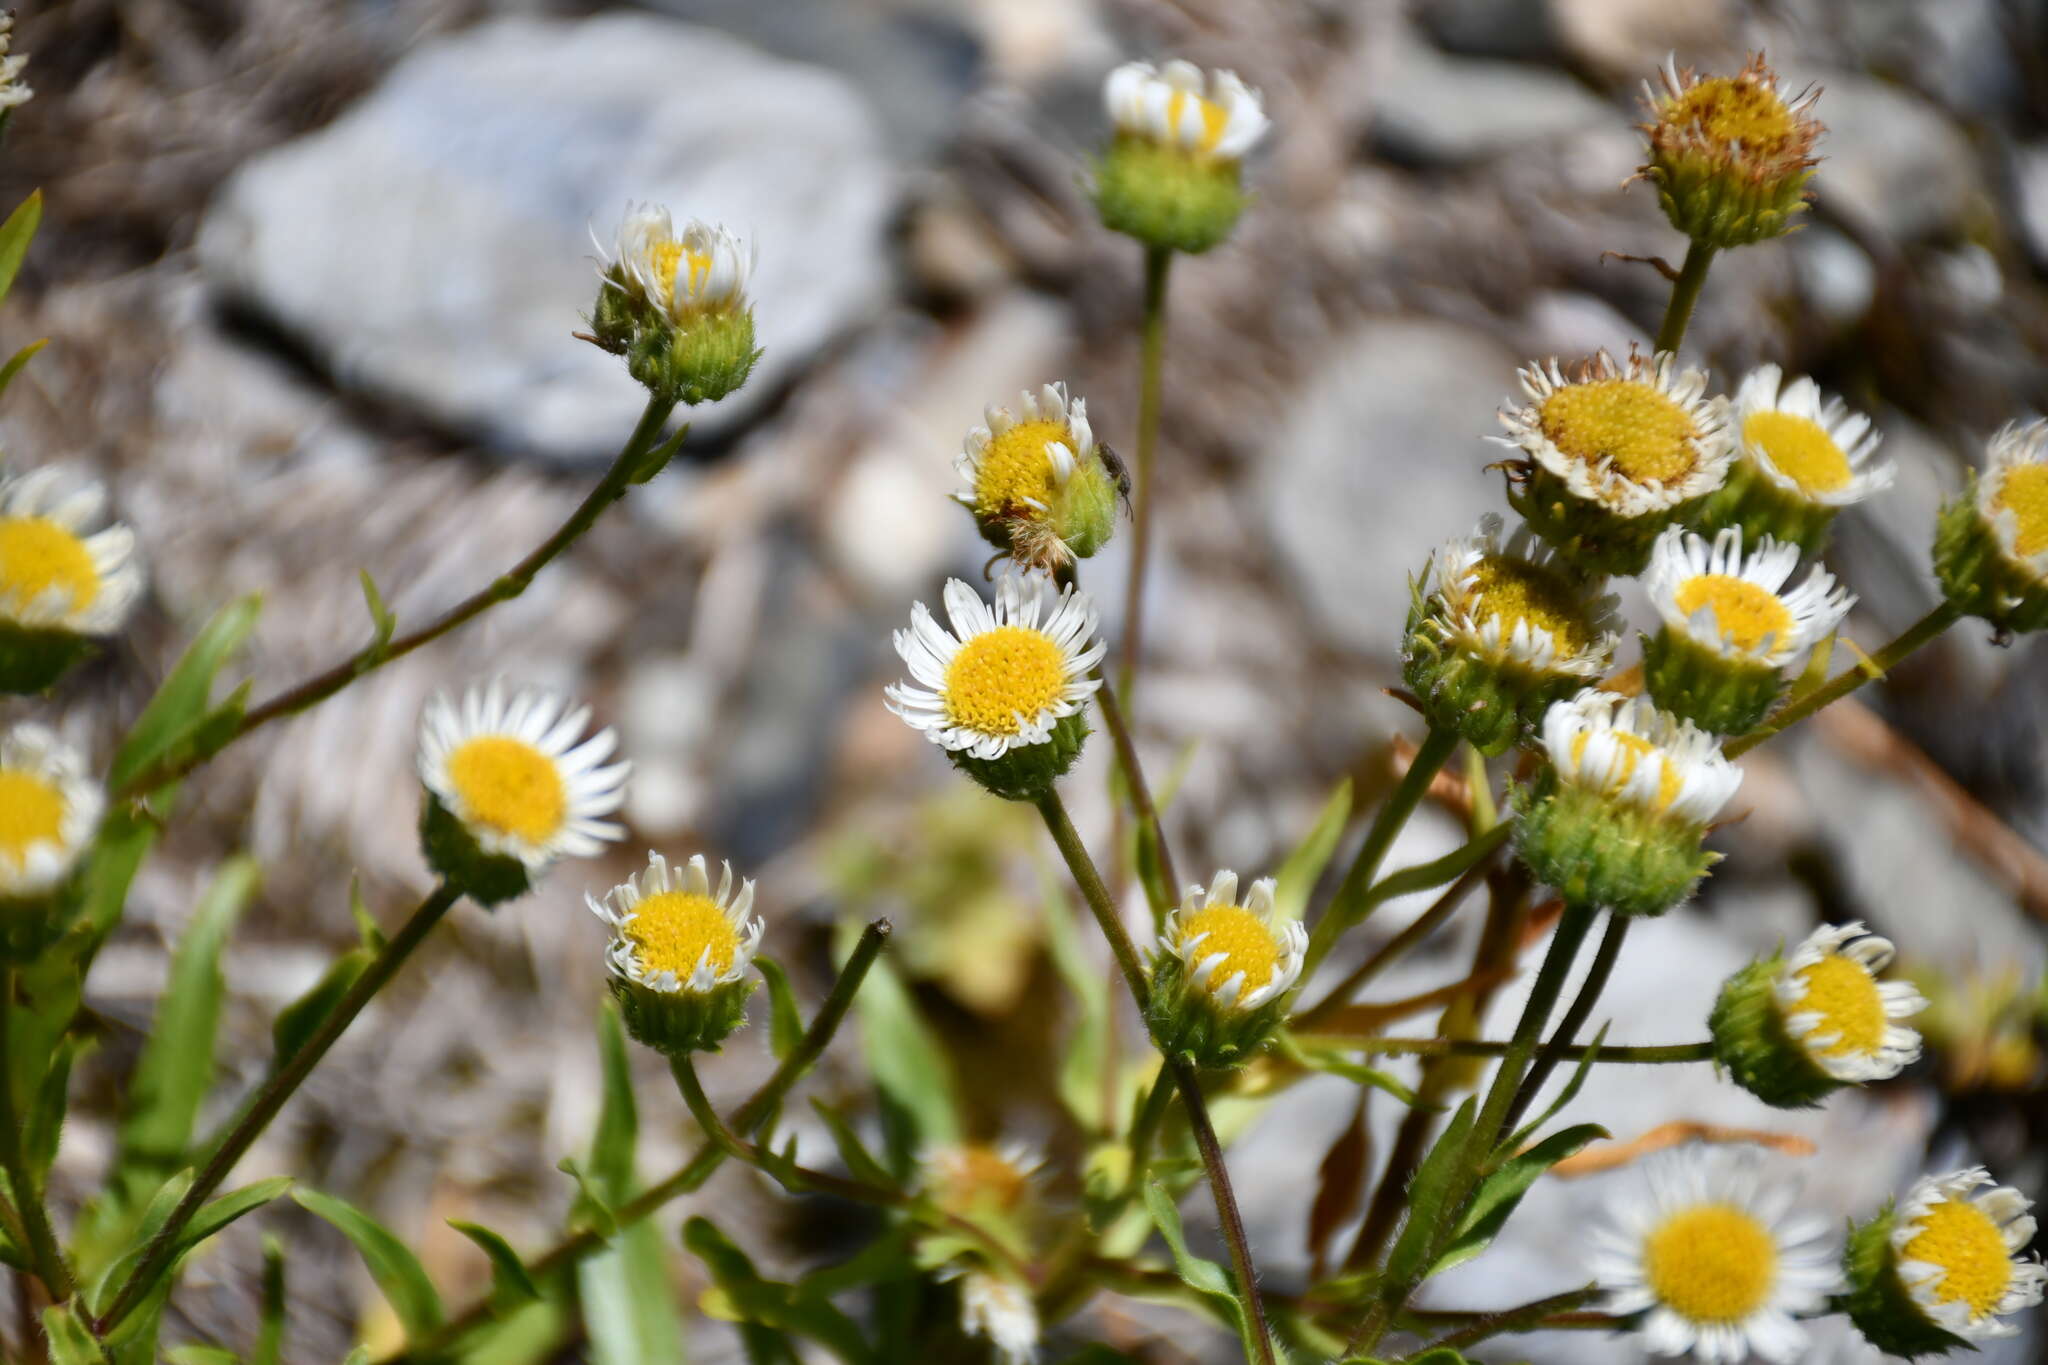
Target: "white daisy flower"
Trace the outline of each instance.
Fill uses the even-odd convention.
[[[1070,399],[1064,383],[1047,383],[1038,393],[1022,392],[1017,413],[997,405],[985,409],[985,425],[971,429],[954,464],[962,485],[953,497],[981,518],[1002,517],[1024,509],[1047,513],[1053,494],[1097,451],[1083,398]]]
[[[1733,436],[1737,455],[1783,493],[1802,502],[1835,509],[1854,504],[1890,487],[1896,471],[1890,462],[1871,459],[1882,438],[1869,417],[1850,411],[1841,399],[1825,396],[1812,378],[1801,377],[1785,383],[1780,366],[1765,363],[1744,377],[1733,396]]]
[[[1976,1167],[1947,1174],[1926,1176],[1914,1184],[1895,1215],[1890,1236],[1899,1276],[1923,1314],[1937,1326],[1962,1338],[1977,1340],[2013,1336],[2018,1328],[2002,1318],[2040,1303],[2048,1272],[2040,1263],[2016,1256],[2033,1238],[2037,1222],[2029,1212],[2032,1202],[2011,1187],[1997,1186],[1985,1169]]]
[[[1522,450],[1537,464],[1563,482],[1572,494],[1619,517],[1634,518],[1665,511],[1714,491],[1725,481],[1731,460],[1723,399],[1706,397],[1707,379],[1702,370],[1680,369],[1675,356],[1663,352],[1648,360],[1632,351],[1624,365],[1604,351],[1568,372],[1555,360],[1518,371],[1527,403],[1499,413],[1508,437],[1493,439]]]
[[[1640,1326],[1644,1348],[1660,1357],[1693,1354],[1703,1360],[1731,1365],[1753,1354],[1773,1363],[1800,1360],[1807,1334],[1796,1317],[1820,1312],[1840,1283],[1829,1218],[1794,1212],[1794,1191],[1762,1179],[1756,1153],[1694,1147],[1660,1155],[1645,1163],[1648,1196],[1615,1201],[1608,1224],[1594,1229],[1591,1270],[1606,1293],[1606,1310],[1621,1315],[1645,1314]]]
[[[0,13],[0,113],[22,104],[32,97],[33,91],[18,79],[28,60],[26,55],[8,55],[12,39],[13,16],[11,12]]]
[[[1199,156],[1224,161],[1238,161],[1257,143],[1269,125],[1259,94],[1226,69],[1207,74],[1185,60],[1173,60],[1156,69],[1148,62],[1130,62],[1115,68],[1104,81],[1105,108],[1118,134],[1176,147]]]
[[[23,900],[52,892],[69,877],[94,837],[104,806],[102,787],[88,775],[82,756],[60,740],[54,731],[36,724],[21,724],[0,735],[0,899]]]
[[[87,529],[101,520],[107,499],[102,483],[80,479],[57,467],[45,466],[22,476],[0,480],[0,620],[28,629],[62,631],[77,635],[106,636],[121,629],[143,589],[144,577],[135,552],[134,532],[117,522],[96,531]]]
[[[605,270],[620,269],[632,288],[679,325],[702,312],[745,308],[747,286],[754,259],[751,250],[730,230],[691,219],[678,235],[668,209],[655,205],[630,205],[619,229],[616,248]]]
[[[1643,581],[1649,598],[1670,630],[1728,659],[1778,669],[1791,663],[1836,629],[1856,600],[1823,568],[1816,564],[1802,583],[1788,591],[1785,586],[1799,563],[1799,547],[1764,536],[1746,557],[1739,526],[1719,531],[1711,541],[1675,525],[1658,536]]]
[[[1214,1003],[1225,1010],[1252,1012],[1290,990],[1302,972],[1308,937],[1300,921],[1291,919],[1275,924],[1275,878],[1254,880],[1242,904],[1238,900],[1238,878],[1232,871],[1218,870],[1206,891],[1199,885],[1189,886],[1182,903],[1166,918],[1159,945],[1182,960],[1192,987],[1207,990]]]
[[[1985,468],[1975,487],[1979,517],[1991,528],[2004,557],[2039,583],[2048,584],[2048,420],[2036,420],[2023,425],[2012,423],[2000,430],[1989,443]]]
[[[1561,781],[1623,801],[1650,813],[1702,826],[1712,820],[1741,784],[1741,771],[1722,754],[1717,738],[1659,709],[1651,701],[1588,688],[1572,700],[1554,703],[1545,714],[1542,735],[1548,758]]]
[[[1897,1022],[1914,1016],[1926,1007],[1927,1001],[1910,982],[1876,980],[1895,957],[1894,944],[1854,922],[1841,926],[1823,926],[1807,937],[1780,967],[1773,982],[1773,994],[1786,1030],[1816,1066],[1838,1081],[1858,1084],[1895,1076],[1921,1054],[1918,1032]]]
[[[522,690],[508,697],[501,679],[468,689],[459,701],[437,692],[423,712],[418,758],[418,772],[424,785],[486,854],[515,858],[536,876],[560,856],[588,857],[624,835],[621,825],[603,819],[621,806],[630,762],[604,763],[616,747],[616,735],[608,728],[584,739],[592,714],[587,706],[574,707],[544,690]]]
[[[1107,647],[1097,638],[1097,616],[1089,596],[1069,586],[1047,603],[1048,576],[1007,572],[996,581],[994,604],[984,603],[972,587],[958,579],[948,580],[942,597],[952,629],[942,628],[922,602],[914,604],[910,629],[894,632],[893,641],[913,680],[886,688],[888,708],[944,749],[984,760],[1000,759],[1013,748],[1047,743],[1057,722],[1079,711],[1101,684],[1089,674],[1103,658]]]
[[[764,928],[761,918],[751,913],[755,896],[754,880],[742,880],[735,891],[732,868],[724,863],[715,894],[709,881],[707,860],[700,853],[676,870],[660,854],[651,852],[645,870],[610,890],[602,901],[586,895],[587,906],[614,930],[606,959],[614,976],[662,993],[705,992],[741,979],[754,959]]]
[[[1600,592],[1600,583],[1577,573],[1524,524],[1502,543],[1503,519],[1488,514],[1474,536],[1450,541],[1433,553],[1423,590],[1437,603],[1429,621],[1443,642],[1498,664],[1512,664],[1530,672],[1570,674],[1592,681],[1604,674],[1619,639],[1618,597]]]
[[[961,1327],[967,1334],[988,1340],[1002,1365],[1026,1365],[1037,1358],[1040,1326],[1029,1288],[1007,1277],[955,1263],[940,1271],[940,1278],[958,1283],[961,1306]]]

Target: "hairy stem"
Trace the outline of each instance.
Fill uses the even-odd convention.
[[[1131,802],[1141,826],[1140,837],[1149,840],[1155,856],[1160,888],[1154,888],[1151,878],[1140,877],[1156,917],[1163,916],[1180,885],[1160,817],[1141,766],[1133,737],[1128,727],[1115,689],[1106,684],[1095,693],[1098,707],[1112,739]]]
[[[1141,651],[1142,604],[1150,547],[1166,328],[1166,296],[1172,253],[1165,248],[1147,248],[1141,342],[1141,367],[1133,491],[1133,534],[1116,685],[1126,709],[1134,708],[1134,688]]]
[[[54,1301],[69,1299],[77,1288],[51,1223],[43,1197],[30,1171],[23,1143],[25,1116],[18,1108],[10,1026],[16,993],[18,968],[10,966],[0,972],[0,1161],[26,1241],[26,1249],[34,1272]]]
[[[1590,1017],[1605,989],[1633,921],[1631,917],[1616,915],[1610,917],[1587,976],[1550,1040],[1542,1049],[1509,1108],[1503,1130],[1511,1132],[1559,1063],[1574,1050],[1576,1039]]]
[[[1169,1070],[1162,1068],[1149,1091],[1133,1125],[1129,1140],[1131,1165],[1126,1191],[1134,1191],[1141,1187],[1151,1147],[1164,1118],[1175,1084],[1174,1077]]]
[[[1732,759],[1896,668],[1901,662],[1945,632],[1962,614],[1946,599],[1886,646],[1807,694],[1795,698],[1754,731],[1726,743],[1723,752]]]
[[[1304,1040],[1333,1045],[1365,1055],[1413,1055],[1426,1057],[1505,1058],[1514,1044],[1510,1041],[1404,1037],[1366,1038],[1300,1035]],[[1661,1045],[1603,1045],[1592,1052],[1596,1062],[1643,1065],[1694,1063],[1713,1060],[1712,1042]],[[1560,1030],[1546,1046],[1566,1056],[1583,1056],[1589,1049],[1569,1046]]]
[[[421,629],[369,645],[327,670],[246,710],[226,738],[210,750],[154,765],[126,781],[111,796],[117,800],[142,795],[181,778],[226,746],[274,721],[304,712],[347,687],[359,678],[446,635],[495,606],[521,596],[541,571],[589,531],[607,507],[624,496],[642,466],[642,457],[652,450],[675,404],[655,397],[600,482],[548,540],[500,577]]]
[[[1138,952],[1120,915],[1057,791],[1049,787],[1036,803],[1048,829],[1111,948],[1119,970],[1142,1014],[1150,1002],[1150,988]]]
[[[397,933],[390,937],[311,1036],[288,1056],[277,1059],[279,1065],[245,1102],[215,1146],[192,1184],[157,1234],[106,1310],[92,1323],[94,1334],[103,1337],[137,1306],[167,1267],[181,1232],[367,1004],[395,975],[460,897],[459,890],[443,882],[418,906]]]
[[[1690,244],[1678,277],[1674,281],[1666,311],[1656,339],[1655,348],[1658,352],[1676,352],[1682,343],[1692,314],[1717,248],[1695,239]]]
[[[1312,1032],[1315,1024],[1346,1004],[1381,972],[1430,936],[1447,921],[1478,882],[1486,876],[1492,860],[1483,859],[1453,882],[1427,910],[1366,959],[1320,1001],[1296,1015],[1289,1023],[1295,1032]]]

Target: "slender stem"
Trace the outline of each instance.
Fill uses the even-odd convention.
[[[1147,248],[1141,345],[1141,366],[1133,490],[1133,535],[1116,686],[1127,709],[1133,708],[1135,679],[1141,652],[1142,601],[1149,556],[1162,385],[1168,276],[1172,257],[1170,249]]]
[[[1302,971],[1303,980],[1311,976],[1339,935],[1350,926],[1392,844],[1455,749],[1459,739],[1455,731],[1432,727],[1424,738],[1406,772],[1380,808],[1333,899],[1312,932]]]
[[[549,539],[497,579],[419,630],[370,644],[334,666],[246,710],[225,740],[207,750],[153,765],[123,783],[112,795],[116,800],[144,794],[185,775],[223,748],[274,721],[301,713],[336,694],[361,677],[444,636],[498,604],[520,597],[542,570],[591,529],[603,512],[627,493],[675,404],[653,397],[632,434],[599,483]]]
[[[1149,837],[1155,854],[1160,881],[1165,891],[1164,899],[1156,893],[1149,879],[1141,877],[1156,916],[1164,914],[1175,890],[1180,885],[1158,811],[1141,765],[1133,737],[1128,727],[1114,688],[1106,685],[1097,690],[1096,701],[1115,748],[1131,801],[1145,837]]]
[[[387,941],[321,1023],[316,1031],[278,1066],[246,1102],[214,1148],[193,1183],[156,1235],[105,1313],[93,1322],[94,1335],[103,1337],[138,1305],[171,1259],[184,1228],[361,1011],[392,978],[459,898],[461,891],[443,882],[419,905],[398,932]]]
[[[1125,1192],[1135,1191],[1141,1186],[1152,1143],[1162,1122],[1174,1088],[1174,1076],[1163,1066],[1147,1095],[1134,1123],[1129,1139],[1130,1171]]]
[[[1665,314],[1656,339],[1655,348],[1658,352],[1676,352],[1682,343],[1692,314],[1717,248],[1698,239],[1691,241],[1679,275],[1675,280]]]
[[[18,969],[10,965],[0,972],[0,1162],[27,1241],[25,1247],[35,1272],[54,1301],[69,1299],[77,1288],[53,1228],[42,1195],[30,1171],[23,1143],[24,1116],[18,1108],[10,1028],[16,993]]]
[[[1381,972],[1435,932],[1457,909],[1476,884],[1485,877],[1492,861],[1484,858],[1453,882],[1427,910],[1362,962],[1320,1001],[1296,1015],[1289,1025],[1296,1032],[1311,1032],[1315,1024],[1346,1004]]]
[[[1604,992],[1633,920],[1630,916],[1612,915],[1609,920],[1586,977],[1573,1001],[1522,1083],[1505,1119],[1504,1131],[1512,1131],[1556,1067],[1574,1048],[1576,1040]]]
[[[1842,672],[1822,686],[1791,701],[1755,731],[1726,743],[1724,753],[1732,759],[1897,667],[1905,659],[1941,635],[1960,618],[1961,612],[1946,599],[1879,651]]]
[[[875,920],[867,926],[803,1038],[763,1084],[736,1111],[728,1128],[749,1136],[778,1109],[784,1097],[822,1053],[844,1019],[866,975],[892,931],[888,920]],[[728,1156],[727,1150],[711,1139],[676,1172],[615,1210],[617,1224],[625,1226],[647,1217],[678,1196],[699,1188]],[[448,1347],[493,1318],[493,1299],[487,1294],[439,1328],[382,1360],[379,1365],[397,1365],[438,1360]],[[571,1235],[528,1264],[529,1275],[537,1282],[603,1248],[606,1239],[593,1229]]]
[[[1150,987],[1133,941],[1078,832],[1074,826],[1056,789],[1049,787],[1036,803],[1054,840],[1111,947],[1112,953],[1129,989],[1141,1012],[1149,1005]]]
[[[1364,1055],[1412,1055],[1428,1057],[1504,1058],[1513,1046],[1510,1041],[1406,1037],[1357,1038],[1307,1034],[1298,1036],[1304,1041],[1335,1046]],[[1592,1053],[1597,1062],[1644,1065],[1694,1063],[1714,1060],[1712,1042],[1681,1044],[1628,1046],[1604,1044]],[[1561,1031],[1553,1036],[1547,1047],[1559,1048],[1564,1055],[1582,1055],[1590,1049],[1574,1048],[1565,1043]]]
[[[1559,1315],[1573,1312],[1598,1295],[1598,1286],[1589,1285],[1519,1306],[1481,1314],[1467,1325],[1429,1344],[1425,1350],[1449,1349],[1461,1350],[1507,1332],[1526,1332],[1539,1326],[1549,1326]]]

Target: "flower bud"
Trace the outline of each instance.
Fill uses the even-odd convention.
[[[762,934],[762,919],[751,914],[755,883],[744,879],[735,890],[731,866],[725,863],[714,895],[702,854],[675,870],[659,854],[651,853],[644,872],[611,889],[602,901],[586,896],[587,905],[614,930],[606,954],[611,986],[627,1030],[637,1041],[672,1058],[698,1051],[713,1051],[744,1022],[746,1002],[756,983],[748,974]]]
[[[1161,1050],[1171,1056],[1185,1056],[1204,1069],[1231,1069],[1242,1065],[1260,1050],[1284,1014],[1286,998],[1302,971],[1307,935],[1298,920],[1276,921],[1273,878],[1254,881],[1242,906],[1237,901],[1238,880],[1233,872],[1219,870],[1207,891],[1191,885],[1181,905],[1167,917],[1153,958],[1147,1022]]]
[[[1112,536],[1121,488],[1105,461],[1109,453],[1095,441],[1082,398],[1069,399],[1064,384],[1051,383],[1037,393],[1023,392],[1018,412],[994,405],[986,410],[986,424],[970,430],[954,466],[963,483],[953,497],[970,510],[985,538],[1022,568],[1055,571],[1096,553]]]
[[[93,532],[87,528],[100,521],[107,494],[100,483],[75,478],[58,466],[47,466],[18,477],[0,479],[0,693],[29,694],[43,692],[95,649],[94,640],[117,632],[126,621],[144,585],[132,530],[116,522]]]
[[[1672,225],[1696,242],[1716,248],[1737,246],[1780,236],[1794,229],[1807,207],[1806,186],[1817,160],[1811,153],[1824,127],[1808,113],[1819,92],[1812,89],[1788,101],[1779,91],[1776,75],[1758,52],[1735,77],[1701,77],[1670,62],[1660,74],[1662,90],[1643,87],[1652,120],[1640,126],[1647,139],[1648,162],[1638,172],[1656,185],[1659,201]]]
[[[1843,1264],[1850,1286],[1843,1308],[1868,1343],[1889,1354],[1909,1358],[1976,1349],[1975,1341],[2016,1336],[2018,1328],[2005,1317],[2039,1304],[2048,1272],[2036,1261],[2015,1259],[2035,1235],[2030,1201],[2011,1187],[1998,1187],[1982,1167],[1920,1178],[1897,1208],[1889,1204],[1871,1219],[1851,1228]]]
[[[1268,127],[1259,96],[1228,70],[1206,74],[1189,62],[1175,60],[1157,70],[1148,63],[1132,62],[1116,68],[1105,81],[1105,104],[1116,134],[1096,168],[1095,200],[1104,225],[1157,249],[1201,254],[1228,237],[1244,206],[1240,161]]]
[[[1984,471],[1940,512],[1935,549],[1935,570],[1948,600],[1964,614],[1980,617],[2002,631],[2024,633],[2048,628],[2048,419],[2006,426],[1991,439]]]
[[[720,399],[744,384],[757,357],[752,309],[745,293],[753,262],[752,252],[729,230],[692,221],[677,235],[668,210],[655,206],[631,206],[621,225],[615,250],[601,272],[603,281],[590,320],[593,338],[606,350],[625,357],[632,376],[654,393],[690,406]]]

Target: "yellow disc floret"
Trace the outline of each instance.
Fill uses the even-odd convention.
[[[1468,581],[1477,593],[1472,612],[1481,624],[1498,620],[1504,635],[1523,622],[1552,636],[1561,652],[1576,654],[1592,643],[1585,612],[1574,589],[1559,575],[1532,564],[1506,556],[1486,556],[1468,570]]]
[[[1653,808],[1660,811],[1667,809],[1679,796],[1682,785],[1681,779],[1674,765],[1666,761],[1651,742],[1635,734],[1617,729],[1609,732],[1609,737],[1623,749],[1624,759],[1610,778],[1611,790],[1618,790],[1628,785],[1644,761],[1659,762],[1659,788]],[[1592,737],[1592,731],[1582,731],[1572,739],[1571,760],[1575,767],[1583,763],[1585,752]]]
[[[1796,626],[1792,614],[1776,595],[1742,578],[1725,574],[1704,574],[1689,579],[1678,587],[1675,596],[1678,609],[1688,617],[1705,607],[1712,608],[1717,629],[1743,652],[1758,652],[1767,637],[1782,645]]]
[[[0,595],[24,604],[38,601],[53,589],[60,590],[68,597],[67,611],[77,611],[90,605],[99,592],[99,578],[92,556],[80,538],[55,521],[40,517],[0,518]]]
[[[1838,954],[1832,954],[1799,970],[1798,978],[1806,988],[1795,1012],[1819,1014],[1822,1022],[1816,1032],[1837,1037],[1821,1051],[1827,1056],[1841,1056],[1876,1053],[1883,1043],[1886,1021],[1884,1002],[1874,977],[1860,962]]]
[[[566,815],[567,791],[554,761],[528,743],[509,736],[487,735],[466,741],[445,760],[449,780],[465,805],[469,820],[508,835],[539,844],[557,834]]]
[[[1973,1203],[1949,1198],[1931,1208],[1919,1221],[1919,1232],[1902,1248],[1902,1259],[1935,1265],[1944,1272],[1931,1288],[1940,1303],[1962,1302],[1967,1305],[1973,1318],[1984,1318],[1997,1308],[2013,1275],[2013,1263],[1997,1224]]]
[[[14,770],[0,770],[0,858],[11,862],[18,870],[25,864],[29,849],[40,843],[59,842],[67,805],[61,790],[33,773]]]
[[[1178,129],[1181,125],[1188,103],[1191,99],[1199,108],[1203,129],[1197,150],[1205,154],[1212,152],[1220,141],[1229,121],[1229,115],[1219,104],[1185,90],[1175,89],[1168,99],[1167,121],[1169,126]]]
[[[1797,414],[1769,408],[1751,415],[1743,423],[1742,436],[1745,443],[1761,451],[1775,469],[1808,494],[1837,492],[1849,486],[1855,474],[1847,455],[1819,423]]]
[[[1797,117],[1767,81],[1729,77],[1703,79],[1663,105],[1659,112],[1663,122],[1677,128],[1696,128],[1709,142],[1740,148],[1757,156],[1768,156],[1788,149],[1800,136]]]
[[[1778,1253],[1769,1229],[1751,1214],[1729,1204],[1703,1204],[1679,1211],[1662,1222],[1647,1238],[1643,1255],[1647,1283],[1662,1303],[1691,1323],[1741,1323],[1769,1301],[1776,1276]]]
[[[1281,956],[1281,943],[1262,918],[1238,906],[1220,905],[1200,910],[1181,921],[1178,941],[1185,947],[1192,944],[1188,954],[1192,964],[1221,952],[1225,959],[1206,980],[1210,991],[1218,990],[1240,972],[1244,977],[1240,994],[1249,994],[1265,986],[1272,979]]]
[[[711,271],[712,261],[710,255],[689,249],[680,239],[669,238],[652,249],[655,277],[662,287],[664,297],[656,302],[672,305],[678,301],[687,301],[696,294]],[[687,263],[687,279],[678,279],[678,272]]]
[[[647,897],[634,908],[632,917],[618,931],[634,945],[635,954],[644,973],[651,975],[666,971],[686,982],[701,963],[707,962],[717,975],[729,970],[739,947],[739,936],[726,912],[708,895],[671,890]]]
[[[2006,472],[1993,500],[1998,509],[2012,513],[2017,523],[2014,552],[2021,557],[2030,557],[2048,550],[2048,464],[2034,463],[2015,466]]]
[[[988,735],[1013,736],[1020,732],[1020,717],[1027,720],[1041,714],[1061,697],[1067,684],[1061,649],[1041,631],[1022,626],[1002,625],[966,640],[947,668],[943,698],[949,722]]]
[[[1592,468],[1608,464],[1632,482],[1673,484],[1691,474],[1697,462],[1694,442],[1698,434],[1694,420],[1684,407],[1655,386],[1635,379],[1614,378],[1564,385],[1542,401],[1541,424],[1545,436],[1568,457]]]
[[[989,440],[976,470],[974,512],[981,517],[1014,514],[1028,509],[1029,501],[1045,506],[1054,493],[1054,467],[1045,450],[1050,442],[1074,443],[1066,423],[1049,420],[1029,420],[1015,424]]]

